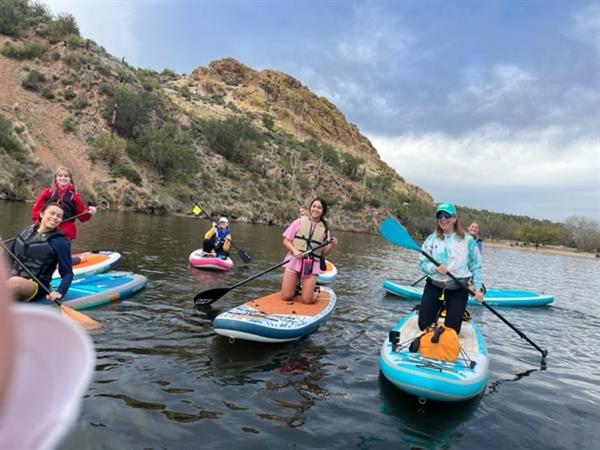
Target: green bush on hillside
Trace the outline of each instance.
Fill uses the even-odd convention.
[[[5,42],[1,51],[2,54],[7,57],[20,60],[40,58],[40,59],[44,57],[49,47],[47,44],[34,41],[26,41],[21,44],[14,44],[9,41]]]
[[[134,141],[130,141],[126,148],[127,154],[134,160],[146,162],[159,173],[164,182],[180,179],[182,174],[193,174],[197,167],[197,158],[190,145],[189,135],[172,122],[168,122],[162,127],[157,129],[149,125],[145,125],[141,127]]]
[[[161,104],[159,99],[155,96],[145,91],[138,91],[128,85],[115,88],[113,97],[109,98],[104,102],[103,111],[103,117],[122,137],[129,138],[135,137],[137,133],[136,128],[140,128],[149,122],[152,113],[160,113]]]
[[[21,144],[13,135],[11,122],[1,115],[0,116],[0,149],[2,149],[8,154],[13,156],[17,156],[23,154],[24,150]]]
[[[111,166],[120,160],[125,153],[127,142],[121,137],[112,135],[106,131],[102,131],[95,136],[92,145],[92,150],[90,157],[92,161],[101,160],[105,162],[110,166]]]
[[[80,36],[79,28],[73,15],[67,13],[63,13],[58,15],[55,19],[50,22],[48,29],[48,33],[50,37],[50,42],[55,43],[65,38],[70,35]]]
[[[0,0],[0,34],[18,37],[22,30],[34,27],[40,23],[45,23],[50,21],[51,17],[45,5],[38,3],[32,3],[28,0]]]
[[[206,144],[212,150],[222,155],[225,159],[238,164],[243,164],[248,163],[261,147],[264,142],[264,136],[252,125],[248,119],[237,117],[232,117],[222,121],[212,119],[202,120],[196,124],[196,132],[206,140]]]
[[[26,89],[33,91],[39,91],[42,85],[46,80],[45,76],[36,70],[31,70],[28,74],[26,78],[22,81],[21,85]]]

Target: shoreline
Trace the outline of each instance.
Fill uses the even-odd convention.
[[[581,252],[574,249],[562,246],[540,246],[536,249],[532,244],[524,247],[520,246],[511,245],[511,241],[483,241],[484,255],[486,246],[497,248],[504,248],[527,252],[533,252],[553,254],[564,256],[570,256],[591,259],[598,259],[594,253],[590,252]]]

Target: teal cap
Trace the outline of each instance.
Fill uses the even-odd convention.
[[[437,208],[436,213],[436,214],[441,211],[444,211],[448,213],[448,214],[455,215],[457,214],[455,205],[451,203],[440,203]]]

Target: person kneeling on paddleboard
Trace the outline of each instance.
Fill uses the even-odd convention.
[[[316,303],[317,297],[315,290],[316,280],[321,270],[320,260],[324,258],[337,243],[337,239],[331,236],[325,217],[327,210],[327,203],[319,197],[311,202],[308,215],[302,216],[290,224],[283,234],[283,244],[290,252],[285,256],[288,261],[284,266],[281,294],[284,301],[290,301],[295,297],[297,288],[301,276],[302,302],[308,304]],[[329,244],[315,251],[313,255],[303,256],[305,252],[326,242],[331,240]]]

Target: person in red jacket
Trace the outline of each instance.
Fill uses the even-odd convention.
[[[95,206],[85,206],[82,196],[75,188],[73,181],[72,172],[67,168],[62,166],[57,168],[54,175],[54,180],[51,186],[43,189],[36,199],[32,208],[32,218],[35,223],[39,225],[40,217],[40,213],[46,204],[54,202],[60,204],[64,210],[64,215],[63,220],[59,227],[66,237],[73,240],[77,237],[77,231],[75,220],[68,220],[72,217],[82,214],[77,218],[82,222],[90,220],[97,211]],[[74,265],[83,261],[74,256],[73,261]]]

